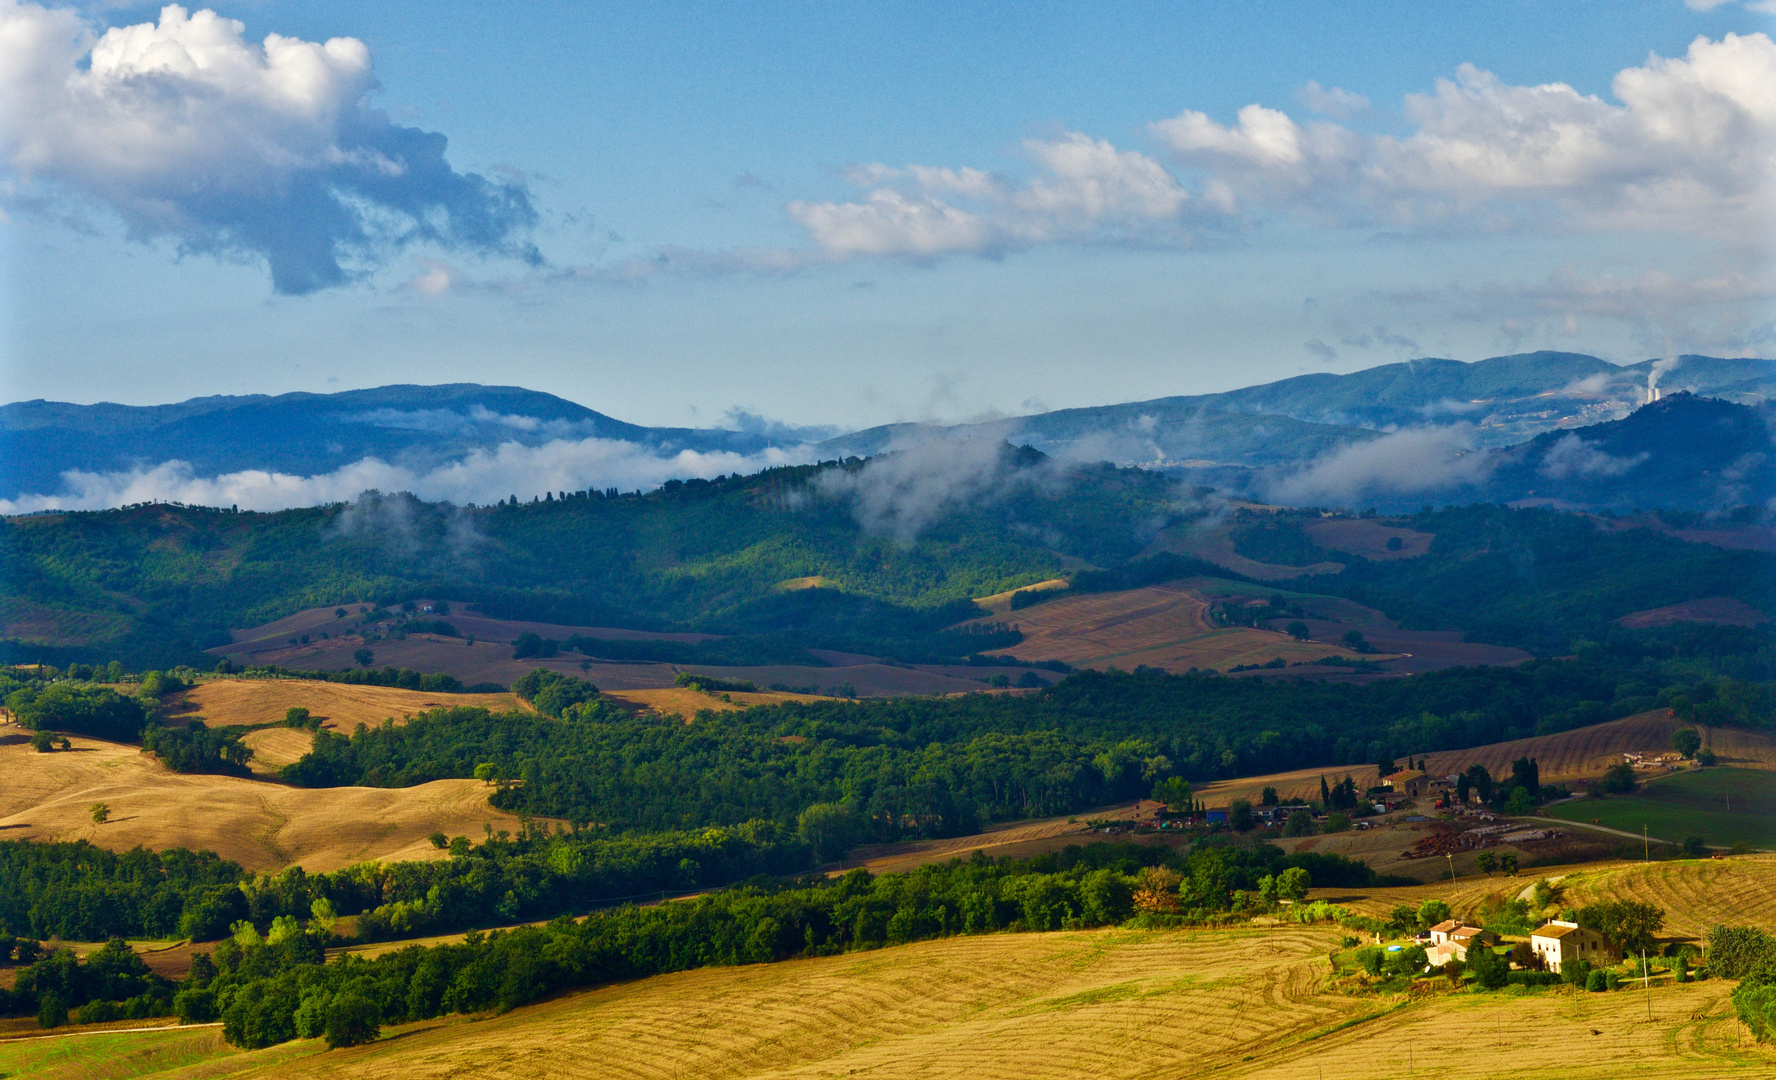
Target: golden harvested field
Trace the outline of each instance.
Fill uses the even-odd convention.
[[[1434,994],[1414,1001],[1329,992],[1325,954],[1338,940],[1337,930],[1278,928],[1228,931],[1084,931],[954,938],[860,954],[674,974],[567,996],[491,1018],[414,1025],[370,1046],[322,1053],[316,1041],[254,1053],[221,1054],[163,1076],[366,1077],[396,1080],[472,1075],[490,1078],[616,1077],[789,1078],[856,1076],[959,1078],[1193,1077],[1207,1075],[1295,1080],[1393,1078],[1412,1071],[1454,1080],[1511,1077],[1586,1080],[1642,1075],[1705,1078],[1767,1075],[1776,1058],[1768,1049],[1740,1048],[1722,980],[1659,988],[1648,999],[1634,992],[1599,995]],[[76,1066],[66,1056],[40,1075],[126,1077],[142,1071],[96,1070],[97,1059]],[[0,1071],[15,1069],[43,1047],[0,1044]],[[207,1057],[196,1034],[142,1033],[137,1045],[192,1039],[184,1052]]]
[[[1198,592],[1172,583],[1126,591],[1068,596],[1011,613],[1006,618],[1026,635],[1020,644],[996,652],[1028,660],[1062,660],[1079,667],[1132,669],[1140,664],[1179,672],[1193,667],[1224,669],[1243,664],[1261,664],[1280,656],[1291,663],[1337,656],[1356,659],[1356,653],[1339,645],[1313,641],[1299,642],[1282,632],[1240,627],[1216,628],[1207,621],[1208,601]],[[1388,659],[1384,653],[1369,658]]]
[[[729,692],[727,702],[719,696],[685,688],[674,687],[654,690],[618,690],[605,692],[604,696],[641,712],[660,716],[675,715],[689,722],[700,711],[728,712],[757,705],[767,705],[793,701],[818,701],[830,699],[815,695],[771,691],[759,692]]]
[[[480,837],[484,822],[516,833],[517,818],[487,805],[488,787],[474,780],[444,780],[406,789],[341,788],[300,789],[255,779],[173,773],[137,747],[72,736],[73,750],[42,754],[33,751],[19,728],[0,728],[0,835],[7,839],[86,840],[116,851],[134,846],[208,848],[253,870],[270,870],[297,863],[312,871],[329,870],[360,861],[429,859],[442,856],[425,839],[434,831]],[[89,807],[98,801],[111,806],[110,821],[94,826]]]
[[[975,604],[996,615],[1008,615],[1011,611],[1011,599],[1018,591],[1043,592],[1057,590],[1064,590],[1070,587],[1068,580],[1063,578],[1054,578],[974,599]]]
[[[1600,900],[1621,899],[1651,902],[1666,910],[1665,937],[1698,938],[1717,923],[1754,925],[1776,932],[1776,855],[1752,855],[1713,859],[1652,862],[1625,861],[1533,868],[1515,877],[1466,874],[1452,883],[1446,880],[1419,886],[1359,890],[1313,889],[1312,898],[1332,900],[1361,913],[1385,916],[1401,903],[1415,906],[1432,897],[1447,900],[1458,917],[1472,915],[1489,896],[1516,896],[1544,877],[1557,881],[1565,890],[1563,903],[1577,907]]]
[[[525,708],[515,694],[441,694],[377,686],[343,684],[299,679],[248,679],[222,678],[207,680],[175,697],[170,711],[174,720],[202,717],[210,726],[267,724],[281,722],[290,706],[305,707],[329,729],[349,734],[360,723],[374,727],[389,717],[400,722],[423,710],[442,707],[481,706],[500,711]]]

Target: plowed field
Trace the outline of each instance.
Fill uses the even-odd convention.
[[[1078,667],[1131,669],[1143,665],[1181,672],[1193,667],[1223,669],[1244,664],[1263,664],[1279,656],[1290,663],[1332,657],[1357,658],[1356,653],[1341,646],[1317,641],[1301,642],[1277,631],[1239,627],[1214,627],[1207,621],[1208,601],[1197,591],[1170,584],[1125,591],[1069,596],[1012,612],[1004,618],[1024,632],[1023,642],[998,652],[1027,660],[1061,660]]]

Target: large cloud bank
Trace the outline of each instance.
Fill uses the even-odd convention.
[[[787,212],[829,256],[933,256],[957,252],[989,254],[1042,242],[1121,239],[1144,243],[1188,241],[1193,232],[1280,214],[1332,225],[1664,231],[1766,247],[1776,216],[1776,44],[1764,33],[1695,39],[1683,58],[1653,57],[1613,78],[1613,102],[1558,83],[1518,87],[1470,64],[1405,102],[1406,133],[1372,133],[1333,119],[1361,114],[1369,104],[1362,96],[1309,84],[1301,98],[1326,118],[1306,121],[1254,102],[1226,124],[1191,109],[1148,126],[1162,153],[1153,157],[1080,134],[1023,143],[1034,177],[1021,183],[971,168],[858,166],[848,176],[864,193],[851,202],[790,202]]]
[[[623,490],[650,489],[669,479],[752,473],[766,468],[812,460],[812,450],[772,448],[755,454],[682,452],[663,456],[638,443],[589,437],[576,440],[558,439],[534,447],[510,441],[423,471],[369,457],[325,474],[305,476],[255,470],[199,477],[186,462],[174,461],[118,472],[71,471],[63,475],[64,488],[60,493],[23,495],[13,500],[0,499],[0,513],[13,514],[45,510],[96,510],[147,502],[175,502],[266,511],[349,501],[365,490],[407,491],[429,501],[487,504],[515,495],[526,501],[543,493],[615,487]]]
[[[319,44],[271,33],[260,45],[248,42],[242,22],[168,5],[157,22],[113,28],[98,36],[74,11],[0,0],[0,162],[29,187],[36,181],[98,201],[116,211],[136,240],[172,240],[181,251],[266,260],[277,292],[299,294],[341,284],[400,245],[421,241],[448,248],[511,254],[535,262],[536,251],[518,239],[538,218],[524,185],[456,171],[445,161],[445,136],[395,124],[364,101],[375,85],[369,49],[355,38],[335,38]]]

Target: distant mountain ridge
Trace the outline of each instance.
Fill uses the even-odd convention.
[[[1649,380],[1655,376],[1660,393],[1688,390],[1752,406],[1776,396],[1776,360],[1687,356],[1623,366],[1582,353],[1536,352],[1495,357],[1470,363],[1432,357],[1379,366],[1348,374],[1315,373],[1215,394],[1168,397],[1124,404],[1064,410],[980,424],[943,426],[889,425],[831,439],[822,447],[865,455],[913,437],[960,436],[974,429],[1028,443],[1049,453],[1088,458],[1093,441],[1120,452],[1102,455],[1120,464],[1183,465],[1192,459],[1249,467],[1299,462],[1340,445],[1367,440],[1377,431],[1461,420],[1473,424],[1479,445],[1499,447],[1520,443],[1551,429],[1621,419],[1647,400]],[[1236,417],[1263,417],[1269,425],[1248,432]]]
[[[561,438],[602,438],[638,443],[665,455],[684,450],[754,453],[768,446],[801,443],[800,439],[721,429],[655,428],[630,424],[550,394],[517,387],[449,384],[436,386],[398,385],[330,394],[212,396],[161,406],[78,405],[38,400],[0,405],[0,497],[56,491],[64,471],[105,472],[176,460],[188,461],[199,474],[216,474],[256,468],[297,475],[323,474],[368,457],[426,468],[508,441],[534,445]]]
[[[1002,440],[1026,444],[1056,457],[1191,472],[1210,480],[1221,470],[1277,470],[1297,467],[1403,427],[1464,421],[1479,447],[1501,448],[1527,442],[1548,432],[1623,419],[1647,400],[1652,381],[1662,393],[1686,390],[1752,406],[1776,397],[1776,360],[1689,356],[1622,366],[1579,353],[1535,352],[1468,362],[1430,358],[1385,365],[1349,374],[1311,374],[1215,394],[1169,397],[960,425],[892,424],[809,443],[810,431],[759,425],[749,430],[650,427],[631,424],[554,395],[522,388],[472,384],[398,385],[330,394],[211,396],[163,406],[79,405],[38,400],[0,405],[0,498],[57,493],[69,471],[107,474],[183,460],[200,476],[256,469],[299,476],[323,475],[369,457],[425,471],[510,442],[536,447],[560,439],[619,439],[665,458],[685,450],[753,455],[773,447],[794,448],[807,458],[864,457],[934,438]]]

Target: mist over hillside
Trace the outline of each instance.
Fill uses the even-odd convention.
[[[1534,448],[1533,439],[1623,418],[1659,394],[1702,393],[1739,406],[1758,406],[1776,389],[1776,361],[1688,356],[1621,367],[1583,354],[1540,352],[1465,363],[1434,358],[1386,365],[1346,375],[1314,374],[1218,394],[1165,398],[956,425],[894,424],[848,433],[779,424],[736,409],[721,428],[658,428],[630,424],[550,394],[515,387],[406,385],[331,394],[199,398],[164,406],[77,405],[39,401],[0,405],[0,512],[104,508],[159,500],[269,510],[347,501],[364,490],[409,491],[426,500],[479,504],[562,491],[651,489],[669,480],[750,474],[776,466],[881,454],[927,444],[1026,445],[1065,462],[1105,462],[1162,470],[1251,497],[1296,502],[1369,500],[1394,505],[1449,498],[1555,498],[1578,504],[1627,502],[1705,508],[1734,499],[1759,501],[1757,468],[1732,462],[1760,450],[1754,423],[1730,424],[1708,470],[1745,472],[1720,491],[1697,492],[1669,470],[1621,464],[1614,484],[1584,486],[1607,464],[1578,453],[1571,441]],[[1712,444],[1712,429],[1694,428],[1678,434]],[[1625,450],[1657,456],[1659,445]],[[1532,483],[1536,468],[1556,483]],[[1524,465],[1552,452],[1553,464]],[[1498,452],[1522,444],[1514,458]],[[1639,483],[1657,474],[1665,485]]]

